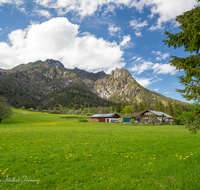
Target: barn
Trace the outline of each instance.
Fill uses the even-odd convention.
[[[91,117],[90,121],[93,122],[104,122],[108,123],[117,122],[119,121],[119,117],[121,117],[117,114],[111,113],[113,114],[95,114],[92,116]]]

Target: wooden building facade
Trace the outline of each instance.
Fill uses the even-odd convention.
[[[91,117],[90,121],[93,122],[104,122],[108,123],[117,122],[119,121],[119,117],[121,117],[117,114],[95,114],[92,116]]]

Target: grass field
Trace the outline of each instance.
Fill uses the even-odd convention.
[[[195,190],[200,189],[200,135],[189,134],[187,130],[184,126],[169,125],[157,126],[140,126],[130,125],[83,122],[78,122],[78,118],[71,116],[47,114],[13,109],[14,113],[12,118],[0,124],[0,189],[18,189],[22,190],[37,189],[45,190],[54,189],[89,189],[93,190],[98,189],[140,189],[144,190],[155,189],[166,189]]]

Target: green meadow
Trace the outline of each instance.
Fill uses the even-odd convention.
[[[13,113],[12,118],[7,120],[0,124],[0,189],[18,189],[22,190],[37,189],[45,190],[54,189],[89,189],[93,190],[98,189],[128,189],[138,189],[147,190],[166,189],[195,190],[200,189],[200,134],[189,134],[185,126],[171,125],[147,126],[115,124],[105,123],[79,122],[81,118],[85,119],[85,116],[71,116],[40,113],[13,109]]]

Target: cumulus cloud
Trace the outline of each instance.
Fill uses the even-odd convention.
[[[160,56],[161,57],[156,57],[156,60],[161,61],[161,60],[165,60],[166,58],[170,56],[170,54],[166,53]]]
[[[135,31],[136,29],[135,35],[137,36],[141,36],[141,31],[140,33],[141,28],[142,28],[148,25],[147,21],[146,20],[142,22],[140,22],[136,20],[132,20],[130,21],[130,25]]]
[[[140,74],[145,71],[148,70],[152,69],[153,63],[152,62],[148,62],[146,61],[141,64],[135,64],[130,70],[137,74]]]
[[[151,82],[152,78],[136,78],[138,77],[135,78],[138,83],[144,87],[148,87],[151,83],[152,85],[152,80]]]
[[[133,29],[138,30],[144,27],[145,26],[149,25],[148,24],[146,20],[143,22],[139,22],[136,20],[131,20],[130,23],[130,25]]]
[[[4,42],[0,42],[0,64],[2,68],[10,68],[22,63],[26,63],[32,61],[50,59],[55,59],[61,61],[66,67],[71,68],[76,67],[90,71],[104,70],[107,72],[109,72],[116,67],[121,68],[125,65],[123,58],[123,52],[120,47],[116,42],[109,42],[101,38],[97,38],[89,33],[80,34],[78,25],[70,23],[66,18],[60,17],[58,18],[54,18],[41,24],[37,23],[33,23],[24,30],[16,30],[12,32],[8,35],[9,43]]]
[[[9,4],[13,4],[20,5],[24,3],[24,0],[0,0],[0,6],[7,3]]]
[[[170,65],[171,64],[164,64],[160,63],[162,64],[157,63],[155,64],[154,64],[152,68],[154,71],[154,73],[159,74],[169,74],[173,75],[177,73],[177,71],[175,67]]]
[[[128,36],[123,36],[123,40],[120,42],[120,46],[124,47],[124,48],[128,47],[129,43],[131,39],[130,35],[126,35]]]
[[[157,88],[153,89],[154,91],[158,92],[159,90],[160,89]]]
[[[113,13],[113,15],[117,15],[115,13],[115,7],[116,9],[115,5],[111,4],[108,4],[107,8],[106,6],[104,13],[103,11],[103,16],[104,16],[109,13]]]
[[[152,51],[152,53],[157,55],[161,55],[161,52],[159,51]]]
[[[119,8],[121,5],[125,6],[129,8],[135,7],[139,12],[142,12],[144,8],[149,8],[151,13],[150,12],[149,18],[151,19],[156,16],[157,20],[155,24],[148,29],[151,31],[162,28],[162,24],[170,21],[174,22],[174,18],[179,15],[186,11],[190,10],[197,4],[197,0],[116,0],[72,0],[65,1],[59,0],[34,0],[33,2],[37,5],[39,5],[45,8],[54,9],[57,11],[58,15],[63,15],[69,12],[76,12],[82,18],[86,16],[91,16],[96,12],[104,7],[104,14],[110,12],[114,12],[115,8]],[[7,3],[13,4],[20,5],[27,2],[24,0],[0,0],[0,5]],[[139,26],[148,23],[145,21],[138,24],[136,19],[137,22],[133,21],[133,25]],[[135,34],[138,36],[141,36],[141,34],[138,30]]]
[[[152,72],[153,70],[153,74],[169,74],[173,75],[177,73],[176,67],[172,66],[169,64],[158,63],[154,63],[150,61],[145,61],[142,57],[138,57],[134,56],[132,59],[134,60],[132,68],[130,68],[130,72],[131,71],[135,74],[133,75],[138,75],[148,70]],[[161,52],[157,51],[159,52],[153,52],[160,55],[161,54],[162,56]]]
[[[142,77],[143,78],[136,78],[138,77],[135,78],[137,82],[141,85],[145,87],[148,87],[153,83],[160,81],[162,81],[162,79],[160,78],[154,77],[150,78],[146,78]],[[154,89],[155,91],[159,91],[159,89]]]
[[[43,16],[49,19],[50,17],[51,19],[51,13],[50,15],[49,11],[45,10],[36,10],[35,12],[38,14],[36,15]]]
[[[156,15],[159,15],[159,17],[156,24],[154,26],[150,27],[150,30],[162,29],[162,23],[163,23],[174,20],[174,18],[178,15],[182,14],[184,12],[189,10],[194,7],[197,3],[197,1],[195,0],[175,0],[177,1],[171,0],[164,1],[162,0],[144,0],[146,5],[152,7],[150,8],[151,12],[150,18],[152,18]]]
[[[192,8],[197,4],[196,0],[166,0],[168,1],[160,0],[116,0],[81,0],[67,1],[53,0],[55,1],[49,0],[35,0],[36,3],[47,8],[52,8],[56,9],[59,13],[60,14],[64,14],[70,11],[74,11],[76,12],[82,17],[94,14],[97,10],[104,6],[107,6],[104,11],[109,12],[107,11],[113,12],[115,8],[115,7],[119,7],[121,5],[127,6],[129,8],[135,7],[141,13],[145,6],[146,7],[150,9],[151,13],[149,16],[150,19],[158,15],[158,17],[157,21],[154,25],[150,27],[150,30],[162,29],[162,23],[163,23],[174,20],[176,16],[181,14],[186,11],[190,10]],[[139,31],[137,34],[138,34],[139,37]],[[146,22],[144,23],[142,24],[146,24]]]
[[[115,33],[120,33],[121,29],[120,27],[116,27],[113,25],[109,25],[108,32],[109,30],[109,34],[114,36],[115,35],[117,34]]]
[[[153,54],[158,55],[158,57],[156,57],[156,60],[161,61],[161,60],[165,60],[166,58],[170,56],[170,54],[169,53],[165,53],[163,54],[159,51],[152,51]]]
[[[136,31],[135,34],[137,37],[143,36],[142,35],[140,31]]]

